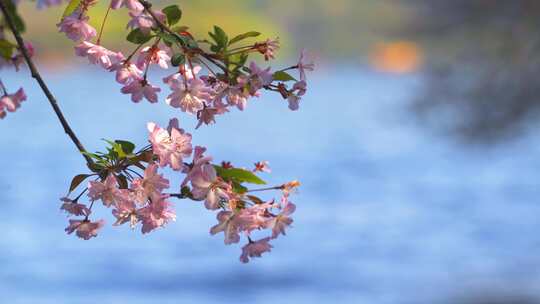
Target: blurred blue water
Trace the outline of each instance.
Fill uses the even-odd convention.
[[[496,148],[475,151],[456,146],[421,129],[405,110],[408,100],[421,86],[416,76],[392,76],[354,69],[324,70],[311,77],[311,88],[297,113],[288,111],[286,105],[278,96],[266,95],[250,104],[245,114],[236,111],[220,118],[216,126],[193,131],[194,143],[206,145],[216,160],[229,160],[240,166],[250,166],[254,161],[269,160],[274,173],[266,177],[272,184],[299,178],[304,185],[293,200],[298,206],[294,227],[286,237],[277,240],[272,253],[247,265],[239,263],[240,246],[224,246],[222,236],[211,237],[208,232],[216,217],[196,203],[177,201],[178,221],[161,230],[144,236],[125,227],[114,228],[107,224],[97,239],[83,241],[63,233],[68,219],[58,209],[71,177],[84,171],[84,163],[68,140],[37,87],[24,73],[2,75],[3,82],[13,89],[22,84],[28,92],[28,100],[19,112],[0,122],[2,171],[0,175],[0,232],[0,303],[221,303],[225,302],[276,303],[432,303],[479,288],[517,288],[537,293],[540,279],[539,203],[540,140],[533,136]],[[58,72],[46,71],[46,77],[74,128],[90,150],[102,149],[103,143],[99,138],[128,139],[142,145],[146,140],[145,122],[154,121],[164,125],[170,117],[179,116],[182,124],[192,131],[195,120],[164,105],[132,104],[126,96],[121,95],[112,75],[93,70]],[[99,213],[112,223],[111,216],[104,211]]]

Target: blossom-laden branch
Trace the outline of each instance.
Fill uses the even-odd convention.
[[[5,22],[11,31],[16,41],[18,50],[24,59],[31,73],[31,75],[37,82],[53,109],[65,132],[81,153],[86,152],[85,148],[72,129],[61,111],[55,98],[41,76],[31,58],[34,50],[28,48],[21,36],[19,29],[13,16],[15,11],[8,8],[12,5],[10,0],[0,0],[0,6]],[[2,104],[6,105],[7,109],[10,110],[9,104],[13,104],[13,111],[18,107],[21,101],[26,100],[26,96],[22,88],[15,94],[11,96],[8,95],[4,88],[4,90],[2,99],[5,103],[0,103],[0,119],[4,116],[2,110]],[[93,161],[89,157],[82,153],[87,162],[87,164],[91,169]],[[7,102],[8,98],[11,102]]]
[[[80,148],[84,156],[92,161],[91,172],[74,176],[61,208],[71,217],[66,232],[84,239],[94,238],[104,225],[104,220],[91,220],[92,210],[100,200],[104,207],[112,209],[116,226],[128,223],[133,228],[140,225],[142,233],[149,233],[177,219],[171,198],[201,201],[206,209],[217,212],[217,224],[209,229],[212,235],[223,232],[226,245],[240,242],[241,236],[246,236],[247,242],[242,248],[241,261],[246,263],[253,257],[259,257],[273,248],[270,241],[285,233],[293,221],[291,217],[296,208],[289,197],[300,184],[296,180],[282,185],[250,189],[248,185],[265,185],[265,181],[259,177],[259,173],[270,173],[268,162],[257,162],[252,170],[236,167],[229,162],[214,163],[202,145],[193,146],[191,134],[180,128],[178,119],[172,118],[165,129],[152,121],[147,124],[149,144],[137,151],[133,143],[123,140],[106,141],[108,146],[105,152],[89,153]],[[99,34],[89,23],[89,11],[97,0],[70,0],[62,19],[57,25],[59,30],[76,43],[75,52],[77,56],[86,57],[90,63],[115,73],[123,94],[129,94],[136,104],[144,99],[158,104],[161,87],[152,83],[152,65],[168,70],[171,66],[175,71],[161,81],[172,90],[164,100],[170,106],[195,117],[198,121],[196,127],[213,124],[217,116],[224,115],[234,108],[244,111],[250,99],[261,95],[262,91],[276,92],[288,102],[289,109],[298,110],[300,101],[307,88],[306,72],[315,68],[303,51],[297,64],[272,72],[270,67],[262,68],[253,61],[248,63],[249,56],[259,54],[267,61],[273,59],[280,46],[277,38],[245,43],[261,34],[255,31],[249,31],[231,38],[221,27],[215,25],[208,39],[196,39],[184,25],[179,25],[182,15],[181,8],[173,4],[160,10],[154,10],[151,3],[145,0],[112,0],[100,24]],[[126,39],[137,46],[127,57],[121,52],[108,49],[101,44],[109,11],[126,7],[131,18],[128,24],[129,32]],[[174,186],[159,170],[166,167],[183,176],[183,181],[170,192],[165,192]],[[280,198],[262,198],[254,194],[276,190],[281,192]],[[271,235],[253,241],[253,231],[268,230]],[[88,178],[93,179],[73,198],[69,198]],[[288,73],[294,70],[298,70],[299,80]],[[60,0],[39,0],[51,5]],[[81,203],[85,193],[90,203]]]

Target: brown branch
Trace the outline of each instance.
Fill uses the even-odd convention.
[[[0,0],[0,8],[9,27],[18,44],[18,48],[21,52],[27,64],[32,76],[38,83],[53,109],[65,132],[70,138],[77,148],[81,153],[86,152],[86,150],[71,128],[59,107],[55,98],[45,83],[32,60],[21,36],[15,25],[14,21],[3,1],[11,1],[9,0]],[[89,156],[82,154],[86,161],[89,168],[92,169],[93,161]]]

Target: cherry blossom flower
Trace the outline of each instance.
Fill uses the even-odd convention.
[[[116,63],[121,56],[117,53],[109,50],[99,45],[94,44],[87,41],[83,41],[75,47],[75,51],[77,56],[84,57],[88,57],[89,62],[93,64],[100,65],[104,68],[108,69],[115,63]]]
[[[240,261],[243,263],[248,263],[250,259],[249,258],[257,257],[261,257],[264,252],[270,252],[273,247],[270,243],[269,245],[270,238],[268,237],[260,240],[256,241],[255,242],[250,240],[249,243],[242,247],[242,253],[240,257]]]
[[[61,22],[56,25],[59,27],[59,32],[64,32],[68,38],[74,41],[89,40],[96,36],[96,31],[93,27],[88,24],[89,17],[87,16],[79,17],[80,12],[76,11],[71,15],[67,16],[63,18]]]
[[[195,128],[198,129],[204,122],[205,126],[210,124],[215,123],[215,115],[219,113],[219,109],[209,107],[205,107],[205,108],[197,113],[198,119],[198,123]]]
[[[133,76],[133,81],[130,82],[123,87],[122,86],[121,92],[124,94],[131,94],[131,100],[136,103],[140,102],[143,98],[147,99],[151,103],[157,103],[158,99],[157,93],[161,91],[160,88],[151,84],[146,80],[141,77],[137,77]]]
[[[143,203],[147,201],[147,199],[153,199],[161,196],[161,193],[164,189],[169,188],[169,180],[165,179],[162,175],[157,173],[158,168],[158,164],[149,164],[144,172],[144,178],[138,178],[134,179],[131,185],[131,189],[134,193],[135,198],[139,203]]]
[[[230,185],[218,178],[215,168],[211,164],[207,164],[200,167],[195,174],[191,176],[192,192],[194,198],[198,200],[205,199],[205,207],[210,210],[214,210],[219,209],[221,200],[228,200],[229,198],[228,192],[230,192]]]
[[[62,205],[60,209],[65,211],[66,212],[71,215],[80,216],[86,216],[90,215],[91,211],[88,209],[86,205],[82,204],[80,204],[66,197],[60,198],[62,199],[60,200],[64,202]]]
[[[175,108],[179,108],[183,111],[188,113],[195,114],[204,109],[205,103],[210,101],[212,97],[211,95],[212,89],[205,84],[202,80],[197,78],[185,79],[180,79],[171,79],[169,83],[172,92],[166,99],[166,103]]]
[[[300,80],[305,82],[306,78],[306,72],[304,71],[313,71],[315,67],[315,65],[312,61],[306,62],[307,59],[308,61],[308,55],[306,51],[302,49],[297,65],[300,75]]]
[[[3,118],[5,116],[4,107],[7,111],[11,112],[14,112],[19,108],[21,103],[27,99],[27,97],[23,89],[24,88],[19,88],[16,93],[7,95],[0,97],[0,118]],[[4,113],[2,116],[2,112]]]
[[[152,145],[153,153],[159,157],[159,165],[162,167],[169,165],[174,170],[181,170],[184,166],[183,159],[188,157],[192,154],[191,134],[186,132],[178,126],[178,119],[171,119],[169,123],[168,130],[161,128],[154,123],[148,123],[147,127],[150,133],[149,139]]]
[[[176,72],[164,78],[163,77],[163,82],[168,85],[172,87],[176,82],[181,81],[183,80],[181,79],[191,79],[196,77],[196,75],[203,69],[199,66],[194,66],[193,69],[186,65],[179,67],[180,71],[181,72]]]
[[[255,165],[253,172],[264,172],[271,173],[271,170],[269,166],[269,162],[267,161],[263,161],[261,162],[257,162],[253,165]]]
[[[307,88],[307,84],[305,80],[301,80],[303,81],[296,82],[293,86],[292,91],[296,93],[296,95],[301,96],[303,96],[306,92]]]
[[[172,204],[166,200],[169,196],[163,195],[157,199],[152,201],[149,205],[141,209],[139,209],[138,213],[139,217],[142,222],[142,233],[147,233],[159,227],[163,226],[170,221],[176,221],[176,216],[174,210],[172,210]]]
[[[221,115],[229,111],[226,104],[223,103],[221,98],[214,98],[213,105],[209,105],[205,106],[202,110],[197,113],[198,123],[195,129],[197,129],[203,124],[207,125],[215,123],[215,115]]]
[[[143,11],[144,9],[143,5],[137,0],[112,0],[110,5],[112,9],[118,9],[123,6],[127,7],[130,11],[139,12]]]
[[[287,99],[289,106],[288,104],[289,109],[293,111],[297,111],[299,108],[299,103],[300,97],[299,97],[295,95],[290,95]]]
[[[109,70],[112,71],[116,71],[116,81],[121,84],[127,84],[135,80],[140,80],[143,75],[143,71],[134,64],[129,61],[125,61],[123,58],[115,64],[113,64]]]
[[[221,82],[214,85],[214,89],[216,93],[213,100],[214,107],[220,110],[220,114],[229,111],[226,109],[227,105],[236,106],[240,111],[244,110],[247,104],[247,99],[251,97],[248,89],[249,82],[246,76],[242,76],[237,79],[238,84],[234,86]],[[224,103],[223,100],[226,100],[227,104]]]
[[[278,38],[274,39],[268,39],[264,42],[258,43],[255,44],[254,48],[262,54],[263,54],[266,61],[270,59],[275,59],[274,54],[280,47]]]
[[[267,227],[272,229],[272,238],[278,238],[279,234],[286,235],[285,229],[292,224],[293,220],[290,216],[296,210],[296,206],[292,203],[285,200],[285,204],[283,208],[280,213],[267,223]]]
[[[299,109],[299,102],[306,91],[306,82],[304,81],[300,81],[295,83],[292,89],[292,90],[287,98],[289,105],[289,109],[293,111],[295,111]]]
[[[183,187],[195,176],[202,170],[202,167],[208,165],[212,160],[212,156],[204,156],[205,151],[206,153],[206,148],[200,146],[196,146],[194,150],[193,162],[189,167],[185,167],[184,173],[186,173],[186,176],[184,180],[181,185]]]
[[[222,98],[217,98],[219,97],[215,96],[214,97],[212,104],[208,106],[214,108],[216,111],[216,115],[219,115],[229,112],[228,107],[228,105],[224,103]]]
[[[146,34],[150,33],[152,27],[156,27],[155,21],[152,16],[147,13],[142,11],[133,10],[129,12],[131,19],[128,23],[127,27],[132,29],[139,28],[142,32]],[[153,10],[154,15],[162,22],[164,22],[166,18],[165,14],[160,11]]]
[[[140,50],[137,62],[137,66],[142,69],[148,64],[155,64],[159,65],[162,69],[168,69],[168,64],[171,58],[169,54],[170,54],[170,50],[166,47],[159,48],[158,46],[147,46]]]
[[[89,191],[88,195],[91,199],[91,200],[95,201],[100,199],[104,205],[108,207],[112,205],[120,194],[118,191],[118,183],[116,178],[113,174],[109,174],[107,178],[106,178],[104,182],[96,181],[89,181],[88,191]]]
[[[270,84],[273,80],[273,76],[270,71],[270,67],[263,69],[258,66],[255,62],[251,62],[249,67],[251,72],[249,76],[249,85],[250,83],[249,89],[251,95],[255,95],[257,91],[265,86]]]
[[[247,101],[249,97],[249,91],[244,91],[242,86],[242,88],[231,88],[227,91],[227,95],[226,97],[228,104],[236,106],[239,110],[243,111],[246,107],[247,105]]]
[[[113,225],[118,226],[130,221],[130,227],[133,229],[139,220],[139,219],[135,203],[131,198],[129,191],[125,189],[121,189],[122,194],[120,199],[117,199],[114,205],[115,208],[112,211],[113,216],[115,216],[117,220]]]
[[[93,237],[97,237],[97,232],[100,228],[104,226],[104,220],[100,220],[96,222],[92,222],[86,219],[84,220],[69,220],[69,226],[65,230],[69,235],[75,231],[77,236],[85,240],[88,240]]]
[[[235,218],[233,211],[220,211],[217,215],[218,224],[214,226],[210,229],[210,234],[214,235],[220,232],[224,232],[224,243],[227,245],[239,242],[240,238],[239,231],[238,227],[234,220]]]
[[[266,227],[269,220],[269,214],[267,210],[273,206],[272,202],[269,203],[259,204],[251,206],[252,207],[242,209],[237,216],[237,223],[240,227],[240,229],[248,234],[255,230],[261,229]]]

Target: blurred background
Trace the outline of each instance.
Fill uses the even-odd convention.
[[[294,226],[286,237],[277,240],[271,253],[246,265],[239,263],[240,246],[224,246],[222,237],[207,234],[216,217],[194,202],[176,201],[178,221],[149,235],[107,225],[96,240],[82,241],[63,232],[68,220],[58,209],[71,177],[84,171],[84,163],[62,131],[41,92],[25,70],[18,73],[2,70],[2,80],[13,90],[23,85],[29,95],[21,110],[0,122],[2,137],[0,187],[0,231],[0,303],[229,303],[395,303],[540,304],[539,171],[540,136],[538,129],[540,56],[540,2],[533,0],[496,1],[482,0],[363,0],[231,1],[182,1],[183,21],[199,37],[216,23],[232,34],[254,29],[270,37],[279,36],[283,46],[276,67],[294,62],[301,47],[315,55],[318,69],[308,76],[309,89],[298,112],[290,112],[279,96],[267,94],[252,102],[244,113],[235,111],[220,118],[215,126],[194,131],[195,119],[167,107],[162,101],[156,105],[131,103],[108,73],[87,65],[72,53],[72,43],[55,30],[62,8],[37,11],[33,2],[20,3],[28,28],[26,36],[37,48],[36,59],[67,117],[90,151],[104,148],[101,138],[127,139],[144,146],[147,120],[164,124],[174,116],[193,134],[194,143],[206,145],[216,160],[228,160],[239,166],[250,166],[254,161],[269,160],[274,173],[265,177],[272,184],[299,178],[303,185],[292,199],[298,206]],[[113,12],[103,44],[122,50],[126,11]],[[103,2],[93,12],[92,23],[98,24],[107,4]],[[113,218],[103,210],[103,216],[110,225]]]

